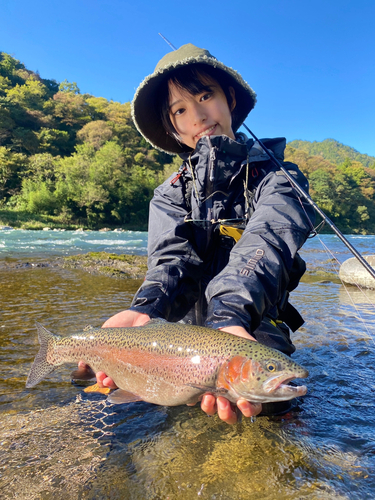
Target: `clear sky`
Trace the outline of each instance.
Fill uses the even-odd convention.
[[[245,122],[260,137],[285,136],[288,141],[299,139],[312,141],[333,138],[366,154],[375,155],[375,0],[232,0],[228,1],[176,0],[65,0],[60,2],[43,0],[0,0],[0,50],[11,54],[32,71],[38,70],[42,78],[77,82],[81,91],[123,102],[130,101],[138,85],[154,68],[159,59],[171,49],[159,35],[159,31],[177,47],[189,42],[207,49],[221,61],[239,71],[258,95],[258,103]]]

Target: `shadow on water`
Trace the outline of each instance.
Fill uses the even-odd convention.
[[[297,349],[295,359],[309,369],[309,394],[294,411],[282,417],[257,417],[254,422],[246,419],[231,428],[215,417],[209,418],[197,407],[168,408],[142,403],[111,406],[102,395],[85,395],[79,388],[68,384],[72,366],[63,366],[33,389],[25,390],[25,380],[32,361],[38,349],[35,319],[53,332],[65,334],[81,329],[87,324],[100,325],[108,317],[129,305],[140,281],[120,280],[57,268],[1,270],[0,337],[1,374],[0,387],[0,498],[35,499],[188,499],[199,498],[231,500],[244,499],[373,499],[375,490],[375,390],[374,373],[375,365],[373,296],[368,303],[355,294],[355,301],[367,327],[358,318],[358,310],[347,300],[342,285],[331,281],[302,283],[293,297],[293,304],[300,309],[307,321],[294,338]]]

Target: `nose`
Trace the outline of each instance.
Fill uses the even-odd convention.
[[[204,122],[207,118],[207,116],[203,106],[199,103],[195,102],[192,108],[192,119],[194,124],[198,124]]]

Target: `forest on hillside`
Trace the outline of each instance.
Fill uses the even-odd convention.
[[[375,169],[375,158],[366,154],[362,154],[353,148],[345,145],[333,139],[326,139],[323,141],[313,141],[295,140],[288,143],[293,148],[303,150],[311,156],[321,156],[332,163],[337,165],[341,164],[347,160],[359,162],[365,166],[370,168]]]
[[[34,214],[59,215],[63,223],[78,221],[92,227],[103,224],[145,226],[148,214],[148,203],[156,186],[160,184],[166,175],[165,171],[173,160],[171,156],[151,148],[134,127],[130,112],[130,103],[123,104],[87,94],[81,94],[77,84],[43,79],[37,73],[27,70],[24,65],[8,54],[0,53],[0,208]]]
[[[375,169],[364,166],[361,162],[351,160],[347,157],[342,163],[335,164],[327,160],[321,154],[314,156],[309,155],[305,150],[292,148],[291,143],[286,146],[285,159],[297,164],[309,180],[311,197],[341,231],[347,234],[375,234]]]
[[[156,186],[179,167],[180,159],[153,149],[138,133],[131,119],[130,103],[121,103],[81,93],[77,84],[66,81],[59,83],[54,80],[42,79],[38,73],[26,69],[25,65],[10,55],[2,52],[0,56],[0,221],[15,220],[15,213],[21,221],[43,217],[54,217],[60,225],[68,226],[74,224],[93,228],[121,226],[142,229],[147,227],[148,203]],[[375,234],[375,159],[328,139],[322,143],[313,143],[314,149],[308,149],[305,141],[294,141],[287,146],[286,160],[296,162],[309,179],[312,197],[343,232],[350,233]]]

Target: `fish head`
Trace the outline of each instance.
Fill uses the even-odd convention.
[[[293,361],[285,355],[273,350],[270,355],[262,358],[258,357],[249,358],[244,356],[235,356],[226,362],[222,367],[219,373],[218,380],[218,387],[225,388],[228,392],[228,399],[235,401],[242,398],[254,403],[261,403],[283,401],[289,400],[306,394],[307,390],[306,386],[291,385],[288,383],[296,378],[306,378],[308,375],[308,371]]]

